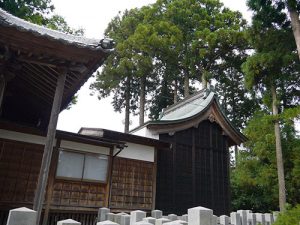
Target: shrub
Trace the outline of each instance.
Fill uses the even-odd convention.
[[[295,206],[297,207],[292,208],[288,208],[284,213],[280,213],[276,221],[273,225],[300,225],[300,205]]]

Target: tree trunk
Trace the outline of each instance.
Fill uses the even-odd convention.
[[[295,40],[297,48],[299,58],[300,60],[300,26],[299,15],[294,6],[288,5],[287,4],[288,11],[290,16],[291,22],[293,33]],[[295,4],[296,6],[296,1]]]
[[[235,165],[237,165],[238,155],[238,146],[236,145],[234,146],[235,158]]]
[[[177,97],[178,91],[177,80],[175,80],[174,83],[174,103],[175,105],[178,101],[178,95]]]
[[[130,79],[131,78],[127,77],[126,85],[125,98],[125,114],[124,131],[125,133],[129,133],[130,114]]]
[[[145,106],[145,90],[146,76],[142,76],[141,78],[140,95],[140,99],[139,116],[139,124],[140,126],[144,124],[144,120]]]
[[[285,211],[286,199],[285,181],[284,172],[283,160],[282,151],[281,138],[280,131],[279,122],[277,118],[276,118],[274,122],[274,126],[276,145],[276,150],[277,170],[278,176],[279,196],[279,203],[280,211]],[[277,96],[275,87],[274,84],[271,88],[272,96],[272,106],[273,116],[277,116],[278,115]]]
[[[207,80],[205,76],[204,75],[203,73],[201,78],[202,80],[202,88],[205,89],[207,88]]]
[[[188,97],[189,95],[189,77],[188,73],[186,73],[184,79],[184,97]]]

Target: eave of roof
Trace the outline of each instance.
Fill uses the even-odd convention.
[[[73,45],[80,48],[87,48],[91,50],[99,50],[103,52],[109,52],[112,50],[108,49],[103,49],[100,45],[100,40],[87,38],[81,36],[77,36],[49,29],[45,27],[34,24],[31,23],[19,18],[14,16],[7,12],[1,9],[0,10],[0,24],[3,26],[9,27],[13,27],[20,31],[25,32],[29,32],[37,36],[40,36],[48,38],[50,40],[57,41],[67,45]]]
[[[82,143],[93,145],[102,146],[111,148],[115,146],[120,147],[124,147],[125,143],[126,142],[99,137],[92,137],[75,133],[65,131],[57,130],[56,133],[56,138],[64,140],[72,141]],[[40,136],[46,136],[46,131],[42,130],[36,128],[10,122],[0,120],[0,129],[4,129],[22,133],[25,133]]]
[[[78,132],[79,134],[83,132],[85,130],[96,131],[101,132],[101,136],[104,138],[105,138],[122,141],[123,142],[128,142],[150,146],[158,147],[162,149],[169,149],[170,147],[170,143],[146,137],[139,136],[132,134],[119,132],[105,129],[99,128],[92,128],[82,127]]]
[[[198,121],[196,119],[207,115],[208,110],[215,105],[216,111],[215,113],[221,116],[221,120],[223,120],[224,125],[229,132],[232,139],[235,139],[234,143],[239,144],[247,140],[247,138],[235,128],[222,110],[216,95],[212,92],[201,91],[179,102],[178,103],[167,108],[163,113],[160,120],[146,122],[142,127],[138,127],[131,131],[136,131],[146,126],[149,130],[154,130],[162,128],[164,131],[168,130],[167,126],[173,127],[179,126],[187,128],[186,126],[182,126],[182,124],[186,124],[190,121]],[[189,124],[190,127],[195,125]],[[194,107],[188,107],[192,105]]]

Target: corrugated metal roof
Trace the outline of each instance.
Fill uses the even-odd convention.
[[[1,9],[0,10],[0,23],[1,25],[9,27],[13,27],[21,31],[34,33],[34,35],[46,37],[46,38],[63,42],[64,44],[73,45],[78,46],[76,47],[88,48],[96,50],[97,49],[102,49],[105,53],[105,49],[104,51],[99,44],[101,40],[95,39],[86,38],[82,36],[77,36],[49,29],[45,27],[30,23],[22,19],[16,17]]]

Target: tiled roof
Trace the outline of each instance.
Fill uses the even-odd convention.
[[[100,40],[94,39],[86,38],[82,36],[77,36],[49,29],[45,27],[30,23],[22,19],[16,17],[1,9],[0,10],[0,24],[3,26],[9,27],[13,27],[21,31],[26,32],[30,32],[35,35],[38,36],[42,36],[47,38],[51,40],[56,40],[68,45],[74,45],[78,47],[87,48],[93,49],[96,50],[100,49],[105,52],[106,50],[102,49],[100,45]]]

